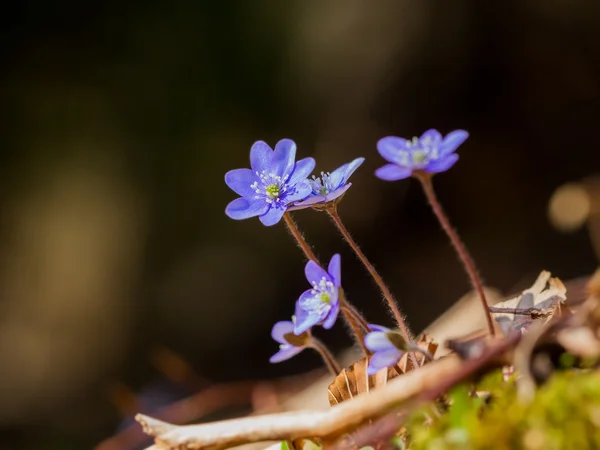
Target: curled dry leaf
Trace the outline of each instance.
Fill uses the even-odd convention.
[[[505,334],[513,330],[522,331],[526,330],[532,323],[535,319],[543,319],[544,323],[551,319],[561,308],[564,304],[566,300],[566,288],[560,279],[551,277],[551,273],[547,271],[542,271],[532,286],[517,296],[497,304],[491,310],[493,315]],[[532,313],[529,315],[522,313],[528,310]],[[503,310],[503,312],[495,312],[493,311]]]
[[[334,406],[363,393],[367,393],[379,386],[384,386],[388,381],[413,369],[412,361],[408,358],[408,354],[404,354],[396,366],[389,368],[385,368],[372,375],[367,375],[367,370],[369,357],[365,357],[340,372],[328,388],[328,396],[330,405]],[[418,346],[428,351],[433,357],[439,345],[428,335],[424,333],[419,338],[417,342]],[[419,366],[423,366],[427,361],[423,354],[417,353],[415,355]]]

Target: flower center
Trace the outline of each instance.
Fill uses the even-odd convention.
[[[311,292],[312,297],[306,299],[301,306],[305,310],[322,316],[327,314],[332,307],[331,302],[336,288],[332,282],[327,280],[324,276],[319,282],[312,282],[313,288]]]
[[[275,184],[273,184],[268,186],[267,186],[265,190],[268,195],[272,198],[279,197],[280,191],[279,186]]]
[[[413,159],[413,162],[419,164],[426,162],[428,158],[426,152],[422,150],[415,150],[412,155]]]
[[[312,189],[314,194],[321,195],[325,196],[339,187],[340,186],[334,186],[331,177],[331,173],[327,172],[321,172],[321,177],[316,177],[313,175],[312,179],[309,179],[308,181]]]
[[[328,293],[323,292],[319,294],[321,302],[324,303],[329,303],[331,299],[331,295]]]
[[[284,198],[288,193],[288,188],[287,181],[289,177],[288,175],[281,177],[265,170],[262,173],[256,172],[256,174],[260,179],[249,186],[256,192],[255,199],[264,199],[264,201],[275,206],[285,206]]]

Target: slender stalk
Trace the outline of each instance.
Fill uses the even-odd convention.
[[[346,310],[353,318],[364,332],[369,332],[370,330],[369,325],[359,311],[350,303],[344,298],[341,306],[342,310]]]
[[[488,308],[488,305],[481,280],[478,274],[474,263],[460,239],[456,231],[451,225],[438,200],[434,190],[430,174],[422,172],[416,172],[412,175],[419,180],[435,215],[448,236],[458,255],[472,283],[480,298],[489,330],[490,335],[495,336],[495,330],[492,318]]]
[[[364,334],[361,330],[361,328],[368,332],[369,330],[366,320],[362,316],[344,297],[342,300],[342,312],[345,319],[349,326],[352,330],[357,340],[366,353],[368,351],[364,346]],[[287,211],[284,215],[285,222],[290,233],[295,239],[307,258],[308,259],[320,264],[314,253],[312,251],[310,246],[304,238],[301,232],[289,213]]]
[[[312,336],[308,345],[319,353],[328,369],[333,376],[337,376],[341,371],[341,370],[335,359],[326,347],[320,340]]]
[[[342,314],[347,323],[352,330],[355,337],[367,357],[370,353],[364,343],[365,334],[369,332],[369,328],[367,323],[360,313],[346,299],[343,290],[340,288],[340,297],[339,301]]]
[[[382,278],[354,240],[342,221],[335,206],[326,210],[340,232],[372,277],[380,289],[387,302],[389,307],[392,312],[402,334],[404,339],[409,343],[413,340],[412,335],[396,302],[392,294],[389,289],[385,284]]]
[[[304,253],[307,259],[312,260],[319,264],[319,262],[316,256],[302,235],[296,224],[291,216],[289,212],[285,212],[283,217],[286,225],[290,233],[295,239],[298,245]]]
[[[352,331],[353,335],[367,357],[370,353],[364,343],[365,332],[363,330],[356,320],[356,318],[353,314],[349,308],[342,306],[341,311],[344,318],[346,322]]]

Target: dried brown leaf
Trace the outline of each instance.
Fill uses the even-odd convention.
[[[346,368],[341,371],[328,388],[328,396],[331,407],[351,399],[360,394],[369,392],[377,387],[386,385],[388,381],[413,369],[413,364],[406,353],[395,367],[385,368],[372,375],[367,375],[367,370],[369,357],[365,357]],[[426,349],[432,357],[437,350],[438,344],[428,335],[424,333],[419,338],[417,343],[421,348]],[[426,358],[421,354],[415,354],[419,366],[423,366],[426,362]]]

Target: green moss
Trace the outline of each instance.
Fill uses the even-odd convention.
[[[488,404],[484,405],[481,399],[473,399],[469,394],[469,387],[465,385],[456,387],[448,396],[452,404],[447,413],[438,416],[428,407],[412,414],[406,427],[411,438],[409,449],[414,450],[473,450],[486,449],[511,450],[515,449],[538,450],[573,449],[600,449],[600,372],[589,372],[565,371],[555,375],[537,391],[534,401],[526,406],[517,399],[514,381],[501,382],[501,375],[497,372],[485,378],[478,386],[477,390],[488,390],[492,393]]]

